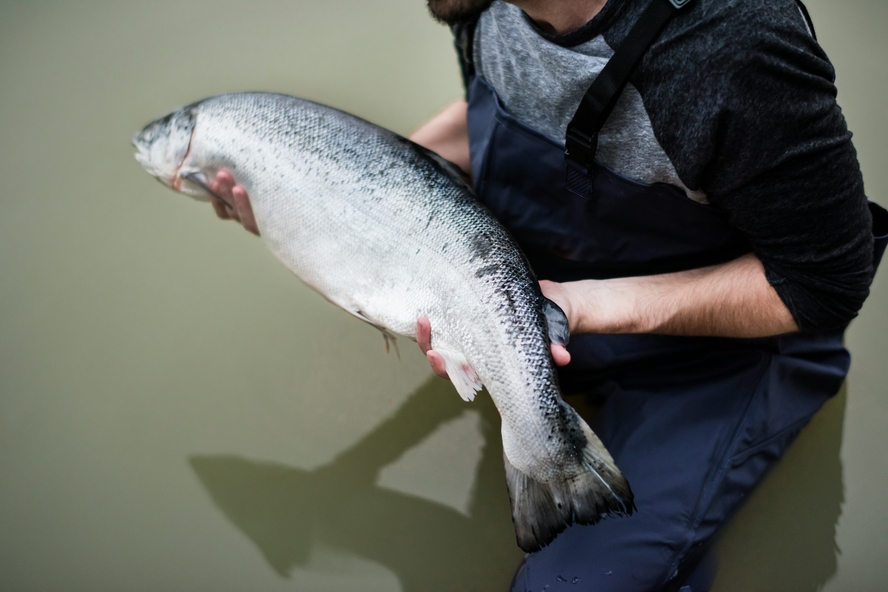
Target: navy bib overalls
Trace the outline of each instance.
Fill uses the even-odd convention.
[[[757,340],[638,335],[574,335],[570,343],[572,362],[560,371],[563,391],[602,395],[604,403],[592,424],[632,486],[638,511],[629,518],[606,519],[595,526],[571,526],[544,550],[527,556],[512,584],[515,591],[643,590],[678,589],[714,533],[822,404],[839,390],[849,367],[849,355],[842,344],[842,331],[825,334],[800,334]],[[583,198],[565,189],[564,145],[523,125],[503,109],[494,91],[478,73],[470,81],[468,120],[473,178],[478,196],[517,239],[540,279],[564,281],[665,273],[727,262],[751,250],[717,208],[692,202],[679,188],[664,184],[646,185],[623,177],[601,165],[593,166],[591,198]]]

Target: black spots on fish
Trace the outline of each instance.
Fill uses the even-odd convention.
[[[187,107],[174,112],[167,116],[171,134],[178,134],[184,136],[190,136],[194,127],[195,121],[194,122],[193,112],[191,107]]]
[[[366,187],[386,187],[391,185],[398,175],[398,163],[393,159],[382,158],[383,155],[377,154],[375,146],[359,145],[350,145],[342,148],[338,154],[325,156],[332,162],[337,162],[344,169],[348,170],[353,176],[353,182]],[[377,196],[377,200],[382,196]]]
[[[467,181],[466,173],[453,163],[445,159],[436,153],[405,138],[392,134],[391,141],[400,148],[405,146],[408,150],[406,154],[412,153],[419,157],[417,164],[431,165],[417,167],[417,171],[422,175],[425,182],[436,185],[440,183],[442,177],[447,179],[452,184],[459,188],[460,192],[471,196],[475,193]]]
[[[496,262],[480,266],[474,273],[475,277],[484,281],[492,290],[499,307],[499,315],[508,320],[504,325],[506,333],[514,344],[524,344],[521,349],[535,349],[532,345],[539,336],[538,330],[544,329],[544,321],[536,306],[537,298],[533,293],[531,284],[515,279],[527,277],[525,268],[519,266],[520,259],[496,257],[489,258]],[[490,244],[480,240],[481,245]]]
[[[482,278],[489,275],[496,275],[501,269],[500,265],[495,264],[480,267],[474,274],[476,278]]]
[[[171,112],[149,125],[155,125],[159,127],[170,125],[178,129],[181,129],[191,123],[192,117],[192,111],[196,103]]]
[[[520,309],[512,291],[508,289],[501,289],[497,291],[502,298],[505,311],[509,317],[514,317],[518,315]],[[506,333],[512,337],[516,331],[520,331],[520,328],[516,326],[509,326]],[[476,277],[483,277],[476,274]]]
[[[582,459],[582,454],[588,442],[585,436],[579,428],[578,419],[572,418],[565,438],[578,459]]]
[[[581,426],[582,420],[571,407],[562,401],[558,401],[555,405],[547,406],[540,401],[539,409],[552,426],[547,437],[548,440],[556,439],[565,443],[577,461],[582,460],[584,448],[589,444]]]
[[[472,253],[472,260],[479,258],[484,259],[488,258],[495,249],[497,244],[491,232],[483,231],[475,234],[471,237],[470,242]]]
[[[170,123],[177,113],[178,112],[174,111],[161,118],[153,122],[159,126],[162,126]]]

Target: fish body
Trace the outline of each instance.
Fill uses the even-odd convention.
[[[417,319],[424,316],[431,322],[433,349],[441,354],[458,393],[468,401],[485,385],[501,416],[504,457],[518,544],[528,552],[545,546],[570,523],[594,523],[607,514],[632,513],[633,505],[630,487],[592,430],[561,397],[550,351],[550,335],[566,342],[566,320],[560,310],[542,296],[533,273],[516,243],[474,196],[453,165],[401,136],[335,109],[293,97],[267,93],[238,93],[213,97],[178,110],[146,126],[134,139],[138,161],[153,175],[171,187],[199,199],[208,198],[207,181],[224,167],[246,188],[262,238],[285,266],[333,303],[386,332],[414,338]]]

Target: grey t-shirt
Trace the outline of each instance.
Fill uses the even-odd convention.
[[[743,233],[765,266],[767,277],[804,331],[840,327],[853,318],[867,296],[872,274],[871,220],[850,132],[836,103],[833,68],[811,34],[794,0],[697,0],[671,20],[641,61],[600,135],[597,159],[617,172],[644,183],[668,183],[680,187],[690,198],[725,210],[732,225]],[[506,110],[527,125],[563,143],[565,129],[584,93],[650,0],[609,0],[599,14],[582,28],[564,36],[546,35],[518,7],[497,0],[477,24],[473,52],[476,71],[493,87]]]
[[[520,121],[555,140],[563,143],[567,127],[573,116],[582,97],[615,51],[600,34],[569,48],[544,37],[518,7],[497,1],[481,18],[475,36],[485,41],[475,43],[475,66],[496,90],[506,109]],[[622,175],[648,183],[663,182],[679,186],[695,201],[706,202],[704,193],[691,191],[682,183],[669,159],[655,137],[641,95],[631,82],[625,88],[599,135],[597,160]]]

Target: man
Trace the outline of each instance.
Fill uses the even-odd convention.
[[[450,106],[415,133],[413,138],[470,172],[479,197],[511,231],[529,257],[545,294],[566,311],[573,335],[569,350],[552,347],[565,391],[597,395],[605,402],[592,424],[633,486],[638,511],[634,516],[567,528],[549,547],[526,557],[513,582],[513,590],[706,590],[711,582],[696,569],[711,537],[820,406],[838,390],[850,364],[841,333],[865,300],[874,269],[872,220],[850,136],[835,100],[834,74],[796,0],[696,0],[673,17],[646,50],[598,135],[595,159],[578,183],[566,180],[565,135],[582,97],[646,9],[650,0],[428,0],[432,15],[456,28],[468,98]],[[214,201],[219,217],[236,219],[258,234],[245,191],[223,170],[212,188],[236,204],[233,213]],[[435,372],[444,376],[442,360],[431,350],[429,321],[420,318],[416,335]]]

